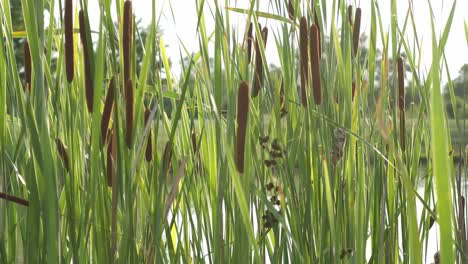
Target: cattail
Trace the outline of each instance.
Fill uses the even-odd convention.
[[[348,21],[351,26],[353,25],[353,9],[352,5],[349,5],[348,8]]]
[[[165,175],[167,176],[171,167],[173,157],[172,144],[170,144],[170,141],[168,141],[165,146],[163,154],[163,166]]]
[[[404,65],[402,57],[399,57],[397,61],[398,73],[398,103],[400,111],[405,111],[405,94],[404,83],[405,79],[404,72]]]
[[[31,80],[31,57],[29,45],[28,41],[26,38],[24,45],[24,71],[26,92],[28,93],[30,92]]]
[[[195,132],[192,132],[191,137],[192,144],[193,150],[193,152],[196,153],[197,149],[196,135]]]
[[[85,90],[86,100],[89,112],[92,113],[93,111],[93,106],[94,86],[92,73],[91,68],[91,61],[88,44],[86,30],[86,26],[84,14],[83,10],[79,10],[79,17],[80,35],[81,41],[83,48],[84,66],[85,82]]]
[[[247,82],[243,81],[239,86],[238,96],[237,115],[237,136],[236,140],[237,140],[236,144],[237,148],[236,147],[237,155],[237,169],[239,173],[244,173],[244,158],[245,142],[246,134],[247,122],[249,107],[249,87]]]
[[[61,158],[63,163],[66,170],[69,171],[69,160],[67,152],[61,140],[57,138],[56,141],[57,150]]]
[[[126,83],[130,79],[131,65],[132,38],[133,34],[133,27],[132,6],[132,2],[128,0],[124,4],[124,9],[123,32],[123,47],[124,69],[124,79]]]
[[[264,72],[263,63],[261,55],[260,46],[258,42],[260,40],[257,40],[256,45],[256,55],[255,64],[256,62],[255,77],[253,87],[253,92],[252,96],[254,97],[258,96],[260,90],[263,85],[264,81]],[[265,26],[261,32],[261,35],[264,46],[266,49],[266,45],[268,36],[268,28],[266,27]]]
[[[253,33],[253,25],[251,21],[248,31],[247,40],[247,44],[248,60],[249,65],[251,61],[252,51]]]
[[[112,187],[115,174],[115,165],[114,161],[116,160],[116,137],[115,133],[109,132],[110,136],[110,142],[108,143],[107,150],[107,169],[106,167],[107,181],[108,187]]]
[[[106,142],[106,138],[109,124],[111,116],[113,110],[114,100],[114,78],[113,76],[109,84],[107,95],[105,101],[104,110],[102,115],[101,124],[101,133],[103,144],[107,143]]]
[[[0,192],[0,199],[1,199],[12,202],[25,206],[29,206],[29,201],[25,199],[21,198],[15,196]]]
[[[318,30],[316,25],[311,25],[310,34],[311,46],[310,44],[311,52],[310,50],[311,56],[312,78],[313,86],[313,90],[315,102],[318,105],[320,105],[322,101],[321,80],[320,75],[320,63]]]
[[[354,24],[353,33],[353,41],[354,55],[356,56],[358,50],[360,37],[360,33],[361,17],[361,8],[357,8],[356,11]]]
[[[133,85],[131,79],[126,82],[125,88],[126,108],[126,140],[128,148],[131,148],[132,138],[133,121],[134,107],[134,96]]]
[[[65,0],[65,14],[64,18],[65,28],[65,54],[66,70],[67,80],[69,83],[73,81],[74,77],[74,63],[73,34],[73,0]]]
[[[151,126],[149,130],[147,144],[145,154],[146,159],[149,163],[153,158],[152,141],[152,131]],[[148,125],[150,114],[150,110],[147,108],[146,108],[144,113],[145,125],[146,126]]]
[[[319,56],[319,60],[321,60],[322,51],[321,38],[321,30],[319,20],[317,15],[317,11],[316,9],[314,16],[314,22],[317,28],[318,40],[318,46]]]
[[[309,76],[309,68],[308,45],[308,32],[307,19],[303,16],[300,20],[300,50],[301,84],[301,88],[302,100],[303,106],[307,106],[307,91]]]
[[[293,20],[294,18],[294,7],[291,0],[289,0],[288,3],[288,14],[290,19]]]

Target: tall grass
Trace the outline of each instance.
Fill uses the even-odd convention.
[[[441,90],[441,81],[447,65],[444,54],[456,1],[439,37],[435,31],[435,15],[428,21],[417,21],[411,10],[397,15],[397,0],[388,2],[369,1],[370,14],[362,13],[360,6],[348,5],[352,1],[290,1],[270,0],[269,10],[257,10],[260,1],[252,1],[244,10],[228,0],[225,7],[216,1],[196,1],[198,52],[180,51],[187,59],[178,78],[172,74],[170,60],[166,52],[164,37],[157,37],[158,18],[155,0],[147,2],[153,11],[145,44],[133,13],[132,1],[99,0],[99,18],[89,18],[88,1],[66,1],[64,6],[55,1],[21,0],[26,32],[17,32],[12,27],[10,0],[1,0],[0,5],[0,200],[0,263],[335,263],[418,263],[434,261],[428,246],[440,243],[440,262],[447,263],[466,261],[465,238],[459,230],[465,209],[461,191],[456,192],[452,147],[450,133]],[[408,32],[415,32],[419,23],[431,23],[432,66],[426,74],[419,62],[424,55],[417,35],[407,38]],[[265,49],[267,44],[275,47],[280,59],[278,74],[271,74]],[[13,38],[25,38],[25,68],[19,70]],[[409,88],[421,98],[421,104],[412,105],[405,102],[404,90]],[[362,42],[361,19],[370,17],[369,39]],[[244,28],[234,28],[230,21],[233,16],[242,16]],[[63,18],[52,17],[49,24],[44,24],[45,9],[52,15],[57,9]],[[137,66],[137,42],[144,45],[141,63]],[[388,12],[391,22],[389,30],[382,20],[382,12]],[[100,19],[98,30],[89,28],[89,19]],[[207,31],[208,20],[214,22],[214,32]],[[409,66],[408,73],[402,68],[405,61]],[[279,22],[279,27],[272,27],[270,21]],[[398,16],[404,16],[404,24],[399,23]],[[419,160],[428,160],[424,167]]]

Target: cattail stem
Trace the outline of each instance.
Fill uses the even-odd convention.
[[[128,148],[131,148],[132,140],[132,135],[134,112],[134,96],[133,85],[131,80],[127,80],[125,87],[126,109],[126,141]]]
[[[247,40],[247,44],[248,60],[249,65],[251,61],[252,52],[253,38],[253,23],[251,22],[248,29]]]
[[[400,143],[402,151],[404,152],[406,148],[406,140],[405,133],[406,135],[405,115],[405,111],[400,111]]]
[[[1,192],[0,193],[0,199],[1,199],[15,203],[21,205],[28,207],[29,205],[29,201],[25,199],[21,198],[11,195]]]
[[[32,74],[31,71],[31,57],[29,45],[28,41],[26,38],[24,45],[23,50],[24,48],[24,67],[25,87],[25,92],[28,93],[30,92]]]
[[[103,112],[101,122],[101,133],[103,144],[107,143],[106,142],[106,138],[108,130],[110,120],[113,109],[114,101],[114,92],[115,86],[114,81],[115,81],[113,76],[110,81],[106,98]]]
[[[258,95],[260,91],[263,86],[264,80],[264,71],[259,42],[259,40],[257,40],[256,45],[256,59],[255,64],[256,62],[255,77],[253,87],[253,91],[252,96],[254,97],[258,96]],[[266,49],[266,45],[268,36],[268,28],[264,27],[262,31],[261,30],[261,35],[264,47]]]
[[[57,138],[56,141],[57,150],[61,158],[65,168],[67,171],[68,172],[70,167],[68,155],[66,150],[61,140]]]
[[[318,30],[317,26],[315,24],[311,26],[310,33],[310,37],[311,43],[310,47],[312,75],[313,89],[315,104],[320,105],[322,101],[322,91],[321,87],[320,68],[320,58]]]
[[[249,109],[249,87],[247,82],[243,81],[239,86],[237,108],[237,132],[236,145],[237,169],[239,173],[244,173],[244,158],[246,131],[247,125],[247,121]]]
[[[145,153],[146,161],[149,162],[153,159],[152,140],[152,129],[150,128],[149,130],[146,148]],[[150,111],[147,107],[144,112],[145,126],[147,126],[149,121]]]
[[[300,65],[301,83],[301,87],[302,103],[305,108],[308,103],[308,91],[309,71],[309,67],[308,44],[308,32],[307,19],[303,16],[300,20],[300,34],[299,38],[300,46],[299,44],[300,52]]]
[[[123,32],[123,47],[124,69],[124,79],[126,83],[130,79],[131,69],[131,54],[132,50],[133,32],[132,2],[128,0],[124,2],[124,9]]]
[[[65,54],[66,70],[67,80],[69,83],[73,81],[74,77],[74,57],[73,38],[74,40],[73,31],[73,0],[65,0],[65,14],[64,18],[65,36]]]
[[[94,85],[91,67],[90,46],[89,48],[87,37],[87,29],[83,10],[79,10],[79,17],[80,35],[81,41],[83,48],[84,68],[85,82],[85,93],[88,110],[91,114],[93,111]]]
[[[398,104],[400,111],[405,111],[405,91],[404,84],[405,86],[404,80],[405,82],[404,69],[404,65],[403,60],[400,56],[397,61],[398,75]]]
[[[361,17],[361,8],[357,8],[356,11],[354,24],[353,31],[353,40],[354,56],[358,55],[357,54],[358,49],[359,45],[360,35]]]

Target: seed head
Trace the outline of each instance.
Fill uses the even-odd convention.
[[[85,83],[85,91],[86,99],[88,110],[91,114],[93,111],[93,106],[94,86],[92,73],[91,66],[91,60],[89,51],[90,47],[88,46],[87,33],[87,29],[84,15],[83,10],[79,10],[79,14],[80,37],[83,48],[84,65]]]
[[[73,32],[73,0],[65,0],[65,14],[64,18],[65,36],[65,54],[66,70],[67,80],[69,83],[73,81],[74,77],[74,58],[73,37],[74,39]]]
[[[356,56],[358,50],[360,37],[361,16],[361,8],[357,8],[356,11],[354,24],[353,31],[353,39],[354,55]]]
[[[152,129],[150,128],[149,130],[145,155],[147,162],[149,162],[153,159],[152,146]],[[150,120],[149,121],[150,111],[147,107],[144,114],[145,123],[145,127],[146,126]]]
[[[28,41],[26,38],[24,45],[24,68],[25,82],[26,92],[28,93],[30,92],[31,78],[31,57],[30,50],[28,42]]]
[[[133,23],[132,2],[128,0],[124,4],[124,9],[123,32],[123,47],[124,69],[124,79],[126,83],[130,79],[131,69],[131,55],[132,51],[133,31]]]
[[[249,109],[249,88],[247,82],[243,81],[239,86],[238,96],[237,113],[237,131],[236,135],[237,135],[236,141],[237,150],[236,148],[237,153],[236,158],[237,156],[237,169],[239,173],[244,173],[244,158],[246,131],[247,125],[247,121]]]
[[[320,75],[320,64],[319,39],[318,34],[319,32],[317,27],[315,24],[311,26],[310,35],[311,43],[310,48],[311,46],[311,60],[312,72],[313,90],[315,102],[318,105],[320,105],[322,101],[321,80]]]
[[[110,81],[108,89],[103,112],[101,122],[101,134],[104,145],[106,142],[106,138],[109,124],[111,116],[113,110],[114,100],[114,76]]]
[[[132,135],[134,112],[134,96],[133,85],[131,80],[127,80],[125,88],[126,106],[126,141],[128,148],[131,148],[132,140]]]
[[[307,104],[309,75],[309,67],[308,44],[308,32],[307,19],[303,16],[300,20],[300,55],[301,85],[302,103],[306,108]]]

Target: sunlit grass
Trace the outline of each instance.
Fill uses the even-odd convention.
[[[243,263],[421,263],[434,260],[427,245],[434,245],[433,234],[437,233],[442,264],[465,260],[463,245],[467,243],[459,229],[464,218],[460,217],[462,194],[456,187],[454,156],[464,159],[464,120],[447,119],[441,89],[447,63],[444,54],[456,1],[440,35],[434,30],[435,16],[428,21],[416,21],[411,12],[397,14],[398,1],[392,0],[388,10],[371,0],[369,15],[343,1],[290,1],[270,0],[270,10],[257,10],[258,1],[252,1],[248,9],[239,8],[232,0],[223,9],[214,1],[196,1],[198,52],[180,50],[180,58],[168,58],[164,38],[158,32],[160,14],[155,13],[156,0],[147,2],[153,16],[144,42],[128,1],[99,0],[99,17],[89,17],[87,1],[65,1],[66,6],[55,1],[21,0],[26,32],[13,30],[9,0],[0,3],[1,20],[0,63],[0,263]],[[420,22],[433,25],[431,69],[425,74],[420,68],[422,52],[417,37],[405,38],[409,27],[417,27]],[[23,79],[15,57],[13,38],[28,38],[32,72]],[[72,17],[63,18],[73,24],[73,39],[58,17],[44,25],[44,10],[65,12],[70,2],[74,4]],[[279,71],[271,73],[265,46],[275,46],[280,59]],[[404,107],[403,89],[411,89],[421,102]],[[397,65],[399,56],[407,65],[406,82],[398,82]],[[229,18],[242,14],[246,28],[233,28]],[[171,62],[186,58],[180,75],[173,75]],[[361,32],[361,17],[370,17],[370,32]],[[89,32],[90,19],[99,19],[99,31]],[[392,20],[390,26],[383,25],[381,12],[388,12]],[[257,23],[266,20],[280,23],[275,29]],[[207,32],[207,21],[214,21],[214,32]],[[143,45],[142,54],[137,53],[136,43]],[[363,33],[370,37],[365,41],[359,41]],[[403,24],[398,23],[398,16],[405,16]]]

